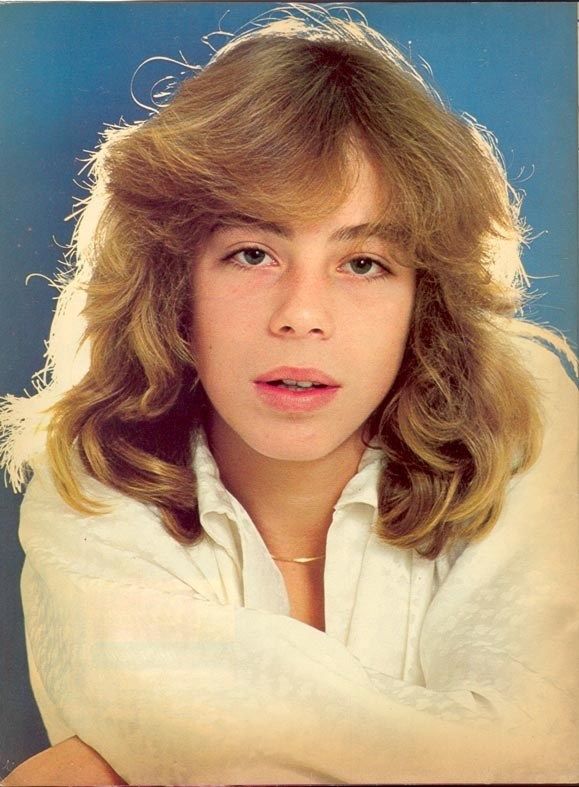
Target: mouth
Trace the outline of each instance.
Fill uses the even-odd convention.
[[[297,412],[305,412],[317,409],[330,403],[338,392],[341,386],[336,380],[320,370],[308,368],[280,367],[259,376],[254,382],[260,398],[267,404],[277,410]]]
[[[333,378],[320,370],[312,368],[286,367],[278,367],[267,372],[255,379],[254,382],[259,385],[267,385],[290,390],[307,392],[316,389],[339,388],[340,384]]]

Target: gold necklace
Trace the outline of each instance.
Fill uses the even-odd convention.
[[[271,555],[271,556],[274,561],[294,563],[304,564],[324,559],[325,557],[325,553],[318,556],[307,557],[287,558]]]

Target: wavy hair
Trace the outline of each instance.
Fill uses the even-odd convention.
[[[207,233],[218,218],[232,213],[271,221],[312,220],[337,208],[350,186],[348,160],[353,139],[359,142],[389,187],[383,213],[401,256],[417,269],[416,303],[405,355],[393,388],[368,423],[368,438],[385,452],[379,492],[379,533],[389,542],[435,558],[449,544],[481,535],[496,522],[510,477],[531,465],[539,449],[541,429],[537,395],[531,376],[519,361],[511,337],[525,287],[517,249],[524,236],[517,197],[510,188],[491,137],[470,118],[453,114],[400,53],[366,24],[313,7],[261,20],[218,51],[207,66],[182,82],[166,105],[147,121],[109,133],[97,156],[93,200],[100,200],[98,225],[83,253],[91,265],[86,280],[86,342],[91,358],[85,377],[61,396],[51,410],[47,447],[58,489],[69,505],[84,512],[100,510],[80,487],[74,461],[77,451],[89,475],[135,499],[157,506],[168,533],[186,543],[201,536],[189,435],[201,424],[208,402],[196,376],[191,337],[190,268]]]

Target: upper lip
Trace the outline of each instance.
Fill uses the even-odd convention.
[[[280,366],[268,371],[256,378],[254,382],[272,382],[278,380],[294,380],[300,382],[308,381],[334,387],[339,387],[339,383],[332,377],[318,369],[306,367],[298,367]]]

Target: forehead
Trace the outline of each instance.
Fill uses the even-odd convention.
[[[326,188],[321,188],[317,200],[313,201],[311,193],[306,193],[299,182],[291,184],[291,175],[285,187],[293,194],[292,209],[286,209],[286,203],[273,200],[263,203],[258,211],[246,211],[242,207],[221,211],[210,224],[211,232],[248,225],[289,239],[305,227],[313,228],[322,227],[337,240],[346,240],[357,238],[363,234],[380,234],[380,228],[388,224],[388,207],[390,200],[390,192],[385,179],[365,155],[358,154],[349,159],[341,173],[326,176]],[[271,193],[275,190],[264,182],[262,189],[264,193]],[[341,186],[337,192],[336,185]]]
[[[362,153],[355,151],[355,158],[347,162],[349,171],[344,199],[331,214],[331,220],[338,226],[353,226],[377,223],[383,219],[386,212],[390,196],[390,191],[384,178],[379,174],[376,166]]]

